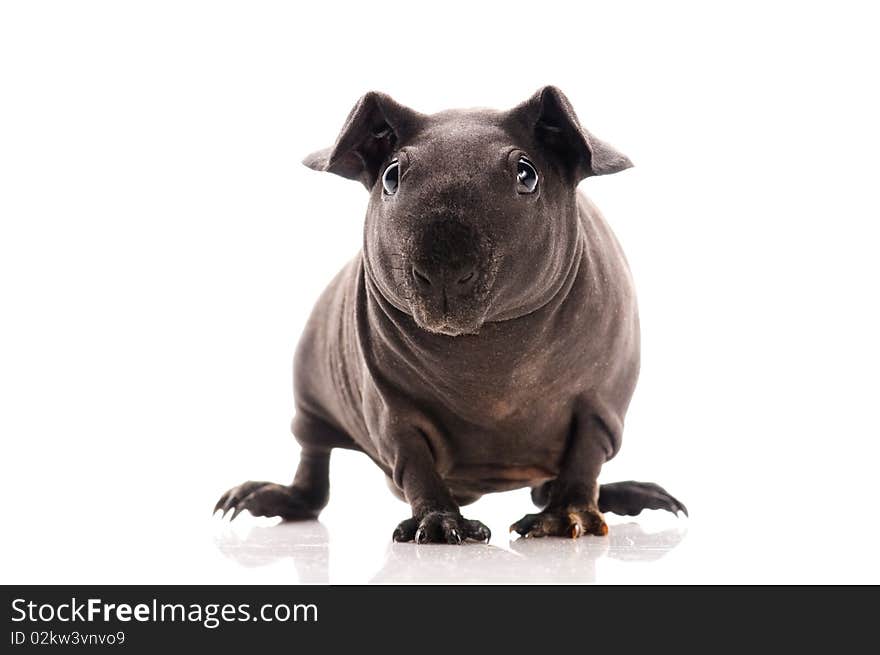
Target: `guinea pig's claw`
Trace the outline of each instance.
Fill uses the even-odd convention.
[[[523,538],[546,537],[565,537],[576,539],[586,534],[601,536],[607,535],[608,529],[601,513],[594,508],[573,511],[545,510],[539,513],[526,515],[512,526],[512,530],[518,532]]]
[[[435,511],[426,514],[420,518],[414,518],[406,519],[398,525],[392,536],[393,540],[400,542],[413,541],[417,544],[434,543],[443,543],[453,545],[460,545],[467,540],[471,540],[488,543],[492,533],[485,525],[478,521],[465,519],[457,511]]]
[[[309,520],[317,518],[321,507],[315,503],[311,495],[294,486],[286,486],[269,482],[259,482],[249,481],[231,489],[223,494],[215,506],[214,511],[223,510],[222,519],[232,510],[230,521],[234,520],[242,511],[247,510],[254,516],[271,517],[279,517],[285,520]]]

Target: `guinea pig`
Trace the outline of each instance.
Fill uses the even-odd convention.
[[[517,520],[510,529],[526,537],[604,535],[609,531],[602,512],[635,515],[647,508],[687,513],[684,505],[656,484],[631,481],[598,485],[599,470],[620,448],[625,416],[639,373],[639,322],[633,282],[621,247],[595,205],[577,190],[583,178],[620,172],[632,165],[629,159],[582,127],[566,96],[550,85],[511,110],[468,109],[423,115],[376,91],[365,94],[353,108],[333,146],[305,157],[306,166],[361,182],[369,192],[362,250],[342,269],[319,298],[298,345],[294,363],[295,414],[291,428],[303,451],[292,485],[248,481],[224,493],[214,509],[294,520],[315,519],[329,500],[329,458],[333,447],[362,451],[385,472],[391,489],[411,506],[412,514],[394,529],[393,540],[459,544],[466,540],[489,541],[491,531],[481,522],[464,518],[459,509],[486,493],[529,487],[540,511]]]

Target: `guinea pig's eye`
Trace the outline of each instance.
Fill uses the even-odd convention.
[[[385,170],[382,177],[383,192],[387,195],[394,195],[398,189],[399,183],[399,161],[394,159]]]
[[[517,165],[517,171],[518,189],[520,193],[533,193],[536,189],[538,185],[538,175],[533,163],[524,156],[519,158]]]

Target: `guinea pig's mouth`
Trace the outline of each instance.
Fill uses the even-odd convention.
[[[481,276],[475,288],[467,295],[457,296],[444,290],[426,293],[410,286],[407,301],[409,312],[418,327],[426,331],[451,337],[456,337],[471,334],[478,334],[489,313],[490,287],[487,280]]]
[[[456,288],[439,290],[419,289],[410,284],[407,300],[409,312],[417,326],[431,333],[454,337],[478,334],[491,315],[492,305],[492,289],[494,285],[494,271],[488,271],[484,269],[474,274],[476,278],[468,293],[456,293]]]
[[[436,316],[422,306],[416,305],[411,308],[413,318],[417,326],[431,333],[453,337],[468,335],[477,335],[484,322],[483,317],[468,318],[448,314]]]

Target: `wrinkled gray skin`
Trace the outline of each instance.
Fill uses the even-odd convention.
[[[529,486],[542,512],[521,518],[511,529],[527,536],[572,536],[608,533],[601,511],[636,514],[647,507],[686,511],[679,502],[655,484],[634,482],[598,485],[600,466],[618,452],[627,409],[639,371],[639,324],[632,282],[621,248],[595,206],[576,189],[584,177],[618,172],[632,165],[627,158],[583,129],[563,93],[548,86],[511,111],[458,110],[423,116],[380,93],[367,93],[352,111],[334,146],[306,157],[306,166],[361,181],[370,192],[362,251],[333,280],[317,302],[298,347],[294,363],[296,412],[292,427],[303,452],[293,485],[247,482],[224,493],[216,508],[295,520],[314,518],[328,501],[328,456],[334,446],[364,451],[387,474],[391,488],[411,505],[413,514],[396,528],[393,538],[400,541],[461,543],[465,539],[488,540],[490,531],[480,522],[463,519],[458,508],[483,494]],[[527,156],[538,172],[538,186],[531,194],[517,177],[517,162]],[[394,160],[399,161],[399,185],[392,195],[384,189],[382,175]]]

